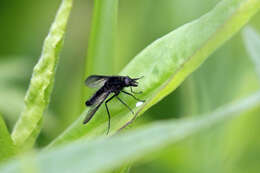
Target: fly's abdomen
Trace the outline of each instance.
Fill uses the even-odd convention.
[[[85,102],[86,106],[90,106],[94,104],[90,101],[92,100],[88,100]]]
[[[104,89],[102,88],[96,92],[90,99],[85,102],[86,106],[91,106],[95,104],[103,93],[104,93]]]
[[[85,102],[86,106],[91,106],[95,103],[98,96],[96,93],[95,95]]]

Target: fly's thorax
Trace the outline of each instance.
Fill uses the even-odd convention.
[[[108,92],[114,92],[121,91],[124,87],[123,83],[118,81],[117,82],[109,83],[108,82],[105,86],[104,84],[104,90],[106,90]]]
[[[111,77],[105,84],[104,86],[106,86],[106,88],[111,88],[115,86],[124,86],[124,83],[122,77]]]

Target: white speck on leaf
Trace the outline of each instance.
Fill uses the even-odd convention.
[[[142,102],[137,102],[136,105],[136,107],[138,107],[142,105],[144,103]]]

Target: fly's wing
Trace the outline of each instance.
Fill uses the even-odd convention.
[[[85,81],[85,83],[88,87],[92,88],[95,88],[103,86],[106,81],[111,77],[109,76],[93,75],[89,76]]]
[[[90,108],[83,122],[83,124],[85,124],[89,122],[92,118],[98,109],[104,101],[105,101],[109,94],[109,92],[105,92],[102,94],[97,98],[96,98],[95,102]]]

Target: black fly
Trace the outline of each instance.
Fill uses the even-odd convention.
[[[138,84],[137,80],[141,78],[133,78],[133,79],[127,76],[108,76],[94,75],[90,75],[85,81],[85,83],[88,87],[93,88],[100,87],[100,88],[90,99],[85,102],[86,106],[90,106],[90,110],[88,112],[86,117],[85,118],[83,123],[85,124],[89,122],[103,102],[105,101],[105,105],[108,116],[108,127],[107,134],[109,133],[110,125],[110,113],[107,104],[110,101],[115,97],[124,105],[134,114],[134,113],[130,107],[122,100],[117,96],[121,93],[122,93],[126,94],[130,96],[131,96],[138,101],[144,102],[144,100],[139,100],[141,99],[136,98],[132,93],[138,94],[142,92],[134,92],[132,88],[132,87],[136,87],[139,85]],[[130,89],[131,93],[127,92],[123,90],[125,87],[130,87]],[[108,96],[113,93],[111,97],[107,99]]]

